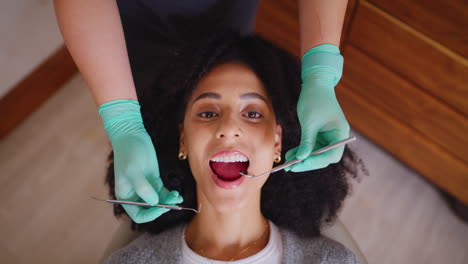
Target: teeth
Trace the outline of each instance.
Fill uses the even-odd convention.
[[[228,155],[218,156],[211,159],[211,161],[216,162],[247,162],[248,160],[245,156],[238,154],[234,155]]]

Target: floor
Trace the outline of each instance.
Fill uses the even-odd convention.
[[[107,197],[106,188],[103,183],[107,154],[110,147],[92,98],[81,76],[77,75],[11,134],[0,143],[0,198],[3,202],[0,212],[0,231],[2,238],[0,245],[0,258],[3,263],[97,263],[119,223],[112,215],[112,206],[94,201],[89,196]],[[450,211],[437,191],[419,176],[360,135],[352,131],[359,139],[351,145],[364,161],[370,173],[353,185],[353,193],[347,200],[340,217],[361,248],[369,263],[468,263],[468,224],[460,220]]]

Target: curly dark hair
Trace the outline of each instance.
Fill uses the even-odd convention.
[[[297,117],[296,106],[301,87],[299,60],[290,54],[258,36],[253,35],[244,37],[229,32],[185,45],[175,49],[170,60],[166,61],[160,71],[152,74],[144,83],[140,83],[135,79],[144,124],[154,143],[158,159],[161,177],[168,190],[178,190],[184,199],[182,206],[197,208],[196,186],[187,161],[178,160],[179,136],[178,126],[182,121],[186,103],[198,81],[215,66],[229,62],[240,62],[251,68],[263,83],[272,103],[278,124],[283,128],[282,149],[288,150],[298,145],[300,138],[300,125]],[[320,234],[320,226],[325,223],[332,223],[336,218],[345,198],[350,192],[349,178],[358,178],[360,170],[366,170],[361,161],[347,146],[341,161],[322,169],[299,173],[281,171],[270,175],[261,192],[261,210],[264,216],[279,226],[305,236],[315,236]],[[190,221],[195,214],[188,211],[171,211],[150,222],[141,224],[132,223],[132,228],[141,231],[157,233],[184,222]],[[106,179],[111,196],[115,198],[113,156],[111,151]],[[126,214],[121,205],[114,205],[114,214],[118,216]],[[134,77],[138,76],[136,64],[132,62]]]

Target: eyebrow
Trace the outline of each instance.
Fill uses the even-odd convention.
[[[268,104],[267,100],[261,95],[257,93],[245,93],[240,96],[240,99],[258,99],[262,100],[267,104]]]
[[[208,93],[204,93],[200,95],[195,99],[193,100],[192,105],[197,101],[201,99],[208,98],[215,99],[219,99],[217,100],[221,99],[221,95],[217,93],[209,92]]]
[[[213,99],[217,99],[217,100],[221,99],[221,95],[217,93],[212,92],[208,92],[200,95],[195,99],[193,100],[192,105],[197,101],[201,99],[208,98]],[[266,103],[268,104],[267,100],[261,95],[257,93],[244,93],[246,94],[242,94],[239,98],[244,100],[247,99],[258,99],[262,100]]]

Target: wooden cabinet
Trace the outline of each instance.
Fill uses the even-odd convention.
[[[341,47],[345,62],[342,80],[336,88],[338,98],[345,114],[352,127],[382,147],[436,185],[464,203],[468,205],[468,2],[461,0],[440,1],[436,0],[370,0],[368,1],[349,1]],[[261,1],[256,30],[260,34],[299,56],[299,40],[296,1]]]

